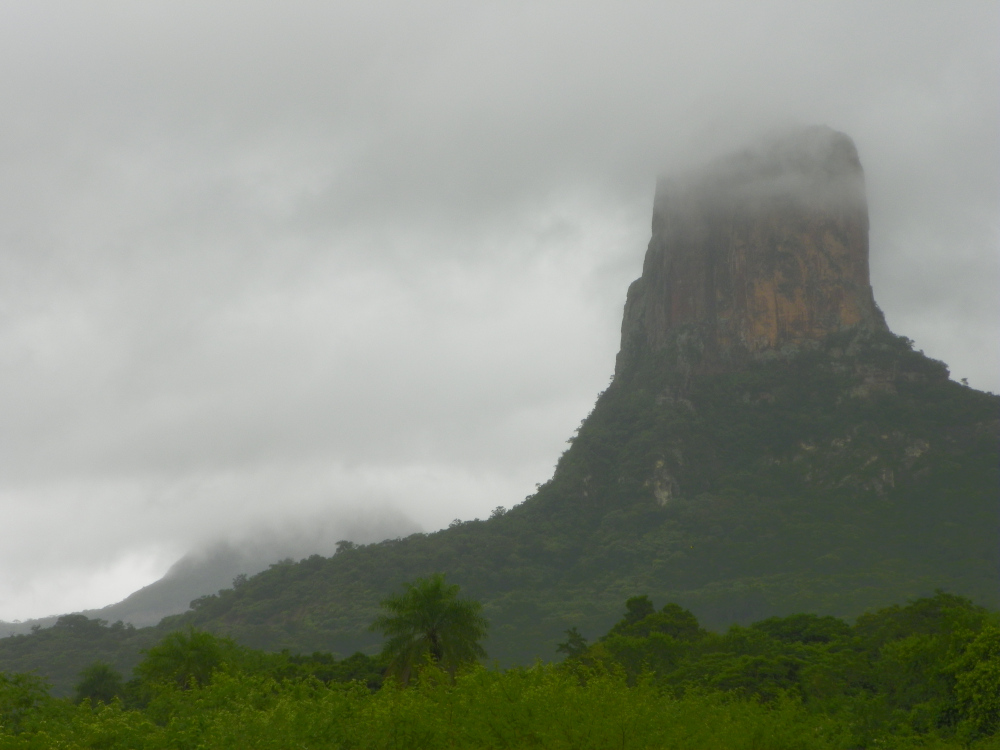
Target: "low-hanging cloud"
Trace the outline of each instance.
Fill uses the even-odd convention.
[[[567,438],[612,373],[625,288],[640,272],[657,175],[676,174],[779,128],[823,123],[853,136],[865,168],[870,209],[873,287],[891,326],[980,388],[997,389],[998,43],[996,6],[976,3],[556,3],[274,3],[214,1],[194,3],[8,3],[0,15],[0,410],[0,499],[6,519],[0,534],[0,618],[21,618],[107,603],[160,574],[188,550],[336,510],[349,516],[372,504],[397,510],[427,530],[514,504],[547,478]]]

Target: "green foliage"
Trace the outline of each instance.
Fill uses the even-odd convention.
[[[679,641],[695,641],[705,636],[706,632],[699,624],[697,618],[689,611],[674,603],[668,603],[660,612],[656,612],[648,596],[630,598],[626,603],[626,613],[622,620],[610,629],[609,636],[626,636],[644,638],[656,633],[667,635]]]
[[[733,626],[723,635],[700,632],[702,636],[685,640],[651,628],[645,633],[642,625],[660,612],[630,623],[628,616],[612,628],[610,633],[577,657],[579,663],[622,669],[630,685],[648,679],[677,694],[708,689],[771,703],[793,697],[812,711],[822,711],[853,727],[857,744],[864,746],[889,735],[985,738],[996,734],[1000,720],[1000,636],[996,615],[962,598],[940,592],[934,596],[864,614],[853,626],[835,618],[801,614],[763,620],[747,627]]]
[[[30,674],[6,674],[0,671],[0,732],[15,735],[22,731],[42,706],[49,702],[48,686],[42,679]]]
[[[45,684],[33,675],[0,675],[0,748],[269,748],[706,748],[995,748],[1000,740],[1000,624],[996,615],[958,597],[942,594],[868,613],[852,625],[830,618],[798,614],[731,628],[722,634],[705,632],[685,609],[669,605],[657,611],[648,597],[634,597],[625,618],[589,648],[576,628],[567,632],[575,657],[560,664],[490,670],[474,664],[453,674],[432,661],[417,666],[407,688],[395,680],[374,691],[363,679],[378,663],[361,654],[339,661],[328,654],[296,655],[259,652],[192,630],[171,634],[150,649],[132,684],[134,689],[150,688],[146,703],[83,701],[77,705],[48,696]],[[657,628],[642,625],[665,617],[668,626]],[[442,597],[453,591],[442,582]],[[341,681],[353,672],[362,679]]]
[[[78,747],[172,749],[209,747],[218,749],[337,748],[517,748],[586,749],[667,747],[676,748],[828,748],[845,747],[845,728],[813,716],[792,701],[765,707],[758,703],[734,700],[720,694],[692,693],[679,699],[665,695],[648,681],[630,688],[620,674],[593,672],[584,679],[555,667],[539,667],[496,672],[479,667],[458,675],[454,683],[434,667],[422,672],[411,689],[384,689],[374,694],[357,685],[325,687],[315,682],[279,682],[270,677],[241,673],[217,673],[208,685],[186,690],[171,687],[157,698],[158,721],[151,721],[147,711],[123,710],[119,704],[78,711],[45,722],[15,746],[15,736],[0,730],[3,747]]]
[[[326,684],[333,682],[341,683],[360,682],[374,692],[382,686],[385,669],[385,665],[382,660],[358,652],[347,658],[339,660],[329,653],[315,652],[310,655],[291,655],[286,651],[276,657],[271,657],[272,665],[267,672],[278,679],[303,679],[310,677]]]
[[[121,674],[110,665],[99,661],[85,668],[80,675],[80,680],[75,689],[75,702],[89,701],[93,705],[99,702],[110,703],[113,699],[122,697],[124,690],[124,683]]]
[[[948,670],[954,677],[954,691],[958,712],[963,722],[963,730],[974,736],[993,735],[1000,729],[1000,628],[994,623],[983,629],[967,647]]]
[[[580,657],[587,649],[587,640],[575,626],[565,631],[568,641],[558,644],[556,651],[560,653],[564,653],[568,659],[574,659]]]
[[[387,613],[376,617],[370,628],[383,633],[388,639],[383,648],[383,655],[388,663],[388,670],[406,684],[414,667],[426,659],[442,667],[453,677],[457,668],[487,655],[480,643],[487,633],[488,623],[481,614],[482,606],[479,602],[459,598],[459,585],[447,585],[443,575],[437,574],[404,585],[404,593],[385,599],[381,605]]]
[[[59,696],[72,696],[80,679],[81,672],[96,662],[101,661],[123,674],[128,674],[141,658],[141,651],[153,645],[164,633],[152,628],[137,629],[119,622],[109,625],[101,620],[89,619],[82,615],[67,615],[59,618],[53,627],[41,629],[29,635],[16,635],[0,639],[0,670],[11,672],[25,672],[36,670],[52,685],[52,694]]]
[[[215,671],[220,669],[227,661],[231,661],[237,650],[236,644],[229,639],[219,638],[207,632],[191,628],[186,632],[177,632],[169,634],[157,645],[146,652],[145,658],[135,669],[136,676],[148,684],[172,684],[182,689],[206,685]]]
[[[847,622],[831,616],[820,617],[813,614],[799,614],[786,617],[774,617],[752,624],[751,628],[765,633],[776,640],[786,643],[801,643],[806,644],[827,643],[846,636],[851,632]]]
[[[626,613],[623,621],[625,625],[631,625],[640,621],[646,617],[654,613],[655,609],[647,594],[629,598],[626,602]]]

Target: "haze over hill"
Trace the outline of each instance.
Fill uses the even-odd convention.
[[[629,288],[614,378],[574,436],[550,480],[514,508],[497,508],[487,520],[457,521],[441,531],[363,545],[341,544],[335,555],[277,563],[147,630],[103,628],[74,617],[33,635],[0,640],[0,669],[55,668],[68,681],[72,659],[54,667],[45,655],[65,638],[81,640],[75,659],[103,657],[127,670],[143,646],[169,630],[193,626],[227,634],[254,648],[350,652],[377,649],[378,637],[368,629],[382,599],[416,576],[442,572],[483,604],[492,627],[487,649],[502,665],[552,657],[565,629],[577,627],[586,634],[604,632],[619,616],[623,600],[639,594],[679,603],[714,629],[802,611],[847,617],[943,589],[995,608],[1000,588],[1000,531],[996,522],[1000,460],[1000,398],[951,381],[946,368],[888,330],[868,283],[868,228],[863,175],[856,148],[846,135],[823,127],[788,131],[675,183],[660,183],[642,277]]]
[[[800,347],[848,329],[888,330],[882,313],[875,304],[869,277],[869,222],[864,176],[855,146],[848,137],[824,127],[812,127],[774,136],[686,177],[658,182],[653,211],[653,233],[640,278],[630,286],[626,302],[616,376],[623,374],[636,357],[670,348],[684,328],[697,337],[705,365],[730,366],[748,357]]]
[[[141,3],[8,0],[0,15],[0,348],[0,620],[103,607],[156,580],[183,556],[222,541],[236,544],[274,526],[308,526],[332,509],[345,516],[374,505],[394,507],[429,531],[528,496],[551,473],[565,442],[611,376],[627,285],[640,275],[657,171],[677,176],[774,128],[819,122],[851,134],[864,158],[872,226],[872,279],[890,327],[979,389],[1000,390],[997,228],[1000,66],[997,4],[971,1],[874,4],[839,0],[696,3],[566,3],[246,2],[233,14],[221,2]]]
[[[299,559],[315,554],[333,555],[340,540],[349,539],[356,543],[369,543],[407,535],[420,530],[414,523],[394,509],[384,508],[379,513],[375,508],[350,518],[314,518],[309,528],[277,528],[234,542],[221,541],[186,555],[175,563],[162,578],[138,590],[119,602],[97,609],[83,610],[81,614],[110,623],[121,622],[139,627],[155,625],[166,616],[187,611],[192,600],[232,586],[237,576],[251,576],[282,560]],[[36,627],[51,627],[60,615],[17,622],[0,622],[0,636],[29,632]]]

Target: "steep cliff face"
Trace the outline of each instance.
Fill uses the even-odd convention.
[[[822,126],[797,131],[721,160],[701,172],[658,183],[654,206],[653,227],[641,277],[629,288],[622,328],[622,344],[616,367],[616,375],[644,352],[661,350],[682,335],[695,344],[704,362],[718,364],[825,338],[828,334],[860,326],[885,330],[885,321],[874,301],[869,279],[868,250],[868,218],[863,171],[853,142],[847,136]]]

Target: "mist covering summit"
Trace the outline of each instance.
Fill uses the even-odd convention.
[[[346,545],[335,556],[274,565],[235,588],[197,599],[187,613],[170,617],[104,657],[126,670],[164,632],[193,625],[232,636],[249,647],[303,651],[377,651],[380,639],[366,628],[379,613],[378,602],[415,577],[442,573],[481,603],[492,625],[486,651],[503,665],[551,657],[571,626],[588,636],[608,631],[629,597],[643,594],[688,608],[709,628],[800,612],[848,617],[944,589],[996,608],[1000,583],[998,524],[1000,398],[952,382],[945,365],[913,350],[911,341],[890,332],[874,300],[869,277],[868,215],[863,170],[850,138],[823,126],[797,130],[717,161],[701,171],[659,182],[642,276],[629,287],[614,378],[580,427],[549,481],[511,510],[440,530],[367,545]],[[13,663],[0,638],[0,669],[31,668],[30,647]]]
[[[679,179],[660,179],[654,202],[652,237],[645,257],[642,276],[629,287],[622,328],[622,343],[615,374],[644,351],[661,351],[684,332],[701,360],[721,364],[763,352],[791,348],[857,327],[887,331],[884,317],[876,305],[869,279],[868,214],[863,171],[854,145],[847,135],[817,126],[763,142],[756,148],[719,160],[705,170]]]

